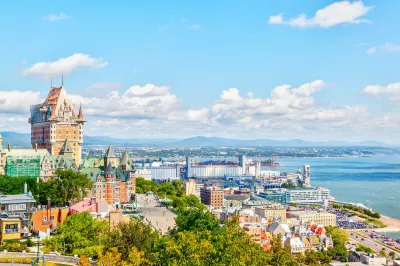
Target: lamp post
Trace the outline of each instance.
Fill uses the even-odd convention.
[[[40,235],[38,235],[37,238],[37,265],[39,265],[39,253],[40,239]]]

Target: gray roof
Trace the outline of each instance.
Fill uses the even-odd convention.
[[[31,194],[18,194],[16,195],[0,195],[0,204],[10,204],[27,203],[36,203],[36,201]]]
[[[233,200],[244,201],[249,199],[249,197],[244,195],[225,195],[224,198],[226,200]]]
[[[69,138],[66,138],[62,147],[60,151],[60,153],[71,153],[73,152],[69,144],[68,139]]]
[[[105,157],[108,158],[115,158],[114,150],[113,150],[112,146],[109,146],[107,150],[106,149]]]
[[[127,150],[125,150],[122,156],[121,160],[120,165],[126,165],[128,164],[130,157],[129,159],[129,154]]]

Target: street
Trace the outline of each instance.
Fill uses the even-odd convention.
[[[378,253],[379,251],[383,249],[388,255],[392,250],[380,244],[375,242],[369,238],[367,237],[363,237],[357,234],[353,231],[349,230],[349,235],[351,239],[365,246],[370,248],[376,252]],[[396,258],[400,256],[400,253],[395,251],[394,251],[396,255]]]
[[[138,195],[137,199],[137,203],[141,204],[141,210],[143,213],[145,218],[144,221],[150,224],[157,230],[164,234],[168,232],[168,228],[173,228],[175,225],[175,220],[176,214],[170,211],[164,207],[158,207],[158,203],[154,196]]]

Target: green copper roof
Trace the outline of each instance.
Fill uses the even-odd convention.
[[[109,163],[104,173],[107,174],[109,174],[113,173],[113,168],[111,163]]]
[[[84,168],[86,169],[82,169],[82,173],[83,173],[87,174],[89,178],[90,178],[92,182],[96,182],[99,176],[104,183],[105,179],[102,175],[101,177],[101,169],[99,168]]]

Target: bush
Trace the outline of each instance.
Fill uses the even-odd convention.
[[[26,243],[27,247],[31,247],[35,246],[35,243],[29,238],[28,238],[25,243]]]

